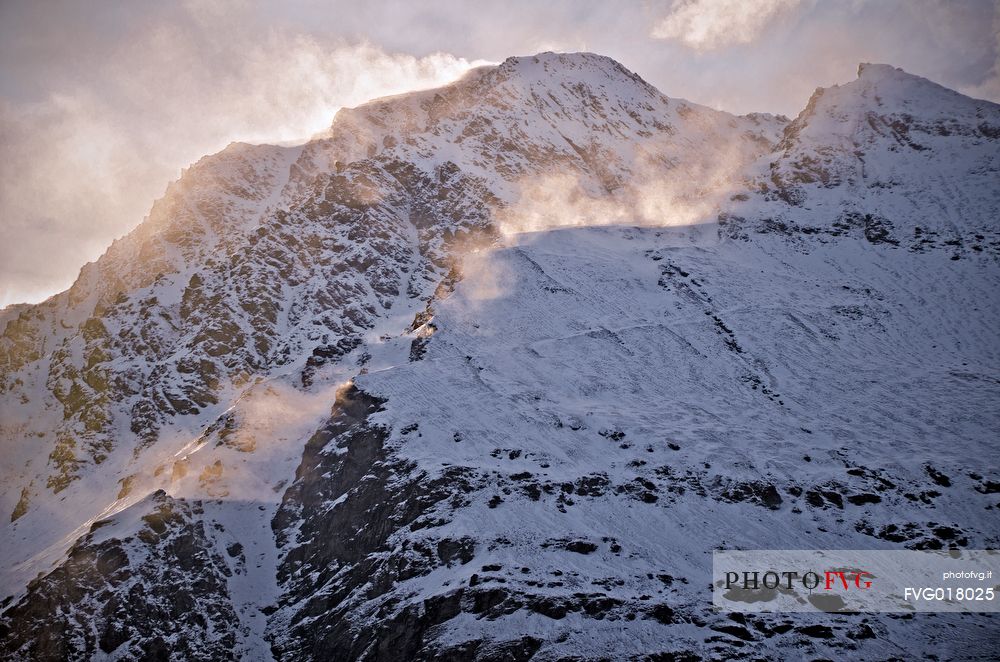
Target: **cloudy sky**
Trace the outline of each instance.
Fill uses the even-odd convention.
[[[768,111],[795,116],[815,88],[853,80],[858,62],[888,62],[976,97],[1000,101],[1000,0],[556,0],[347,2],[300,0],[95,1],[0,0],[0,304],[39,300],[70,285],[83,263],[97,258],[109,243],[135,226],[183,167],[237,139],[255,142],[293,141],[324,129],[339,107],[355,105],[373,97],[445,83],[475,64],[547,50],[598,52],[615,58],[668,94],[733,112]]]

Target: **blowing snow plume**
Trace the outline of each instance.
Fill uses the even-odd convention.
[[[5,157],[0,163],[0,212],[7,241],[0,248],[0,305],[39,300],[70,285],[82,264],[98,257],[108,243],[140,223],[150,204],[182,168],[236,140],[254,143],[301,141],[327,129],[338,108],[354,106],[374,98],[443,85],[479,64],[441,52],[420,57],[390,52],[373,44],[331,40],[278,28],[270,29],[264,38],[241,25],[231,24],[219,5],[190,5],[194,31],[169,20],[143,22],[110,63],[94,63],[87,76],[100,78],[101,93],[75,79],[66,81],[59,91],[41,99],[0,104],[0,135]]]
[[[688,226],[714,222],[719,211],[735,192],[743,189],[750,176],[754,155],[735,145],[724,145],[689,156],[679,163],[661,157],[654,159],[645,152],[638,163],[628,165],[629,177],[613,190],[597,190],[585,175],[562,173],[530,178],[521,184],[518,200],[498,212],[498,225],[504,234],[541,231],[556,228],[578,226],[629,225],[664,227]]]

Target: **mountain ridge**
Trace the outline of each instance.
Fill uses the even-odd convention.
[[[234,144],[186,169],[141,225],[83,270],[72,288],[6,322],[0,350],[5,535],[1,651],[36,657],[158,655],[173,648],[188,657],[365,658],[585,656],[589,646],[608,655],[640,656],[632,639],[663,652],[733,655],[751,639],[774,653],[805,648],[887,654],[906,643],[907,629],[894,619],[840,620],[829,644],[766,619],[734,635],[698,605],[704,550],[734,542],[714,534],[732,516],[783,524],[786,540],[925,548],[997,544],[983,516],[995,478],[935,454],[927,466],[883,454],[863,442],[866,435],[920,457],[935,434],[972,451],[987,438],[1000,360],[988,332],[997,310],[1000,106],[966,98],[882,64],[859,67],[859,80],[817,93],[796,119],[732,115],[663,95],[609,57],[539,54],[479,69],[443,88],[383,99],[339,112],[328,134],[295,148]],[[699,519],[713,524],[688,547],[635,526],[645,516],[674,531]],[[900,414],[869,406],[852,392],[853,375],[891,404]],[[960,422],[949,431],[907,403],[920,398]],[[212,621],[162,629],[164,614],[195,609]],[[974,634],[976,620],[929,625],[926,646],[952,624]],[[930,321],[919,314],[928,299],[953,316]],[[801,459],[814,445],[839,472]],[[144,611],[125,597],[144,589],[156,607]],[[755,443],[777,459],[765,467],[751,460]],[[880,387],[874,373],[892,367],[894,388]],[[941,470],[962,496],[934,486]],[[964,399],[920,381],[929,373]],[[861,471],[845,453],[868,457],[873,468]],[[537,559],[545,568],[517,569],[518,559]],[[907,93],[935,101],[914,110]]]

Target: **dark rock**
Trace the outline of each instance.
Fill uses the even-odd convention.
[[[810,625],[796,628],[796,631],[800,633],[813,638],[828,639],[833,638],[834,635],[831,627],[824,625]]]
[[[575,540],[565,544],[565,550],[581,554],[589,554],[597,550],[597,545],[586,541]]]

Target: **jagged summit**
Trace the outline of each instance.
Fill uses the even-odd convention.
[[[475,176],[501,179],[497,193],[507,202],[519,197],[519,184],[542,171],[582,177],[584,187],[595,192],[621,189],[627,182],[674,170],[678,176],[718,171],[721,167],[731,172],[760,157],[778,137],[783,121],[769,116],[740,117],[664,95],[612,59],[588,53],[542,55],[512,58],[497,66],[480,68],[454,84],[409,95],[391,97],[339,112],[327,139],[308,146],[305,154],[322,169],[367,158],[396,158],[434,168],[448,161]],[[676,169],[682,162],[690,166],[684,173]]]
[[[906,73],[902,69],[889,64],[877,63],[865,63],[863,62],[858,64],[857,74],[858,78],[865,78],[874,79],[887,77]]]
[[[500,67],[523,68],[541,67],[550,72],[557,70],[577,69],[588,67],[601,68],[607,70],[623,70],[624,68],[619,62],[608,56],[585,51],[571,52],[562,52],[544,51],[532,55],[510,56],[504,60]]]
[[[933,106],[935,101],[947,104],[963,103],[962,100],[971,101],[975,106],[983,108],[997,107],[996,103],[984,100],[971,98],[919,75],[912,74],[899,67],[888,64],[872,63],[859,63],[857,73],[857,80],[866,83],[862,87],[866,90],[877,89],[884,104],[892,102],[905,102],[906,97],[911,97],[927,105]],[[854,84],[851,82],[838,87],[847,87]],[[888,95],[894,95],[891,99]]]
[[[539,81],[548,84],[561,79],[588,80],[596,84],[600,84],[609,80],[630,80],[649,90],[659,93],[639,76],[612,58],[588,52],[559,53],[545,52],[529,56],[515,56],[507,59],[496,68],[501,76],[516,75],[524,79]]]
[[[433,89],[393,95],[372,100],[354,108],[343,110],[348,112],[367,107],[378,107],[390,101],[396,101],[406,98],[418,98],[443,94],[450,90],[470,87],[479,91],[514,78],[524,83],[555,87],[567,81],[603,84],[614,81],[620,84],[630,80],[657,94],[661,94],[637,75],[612,58],[588,52],[556,53],[550,51],[527,56],[512,56],[495,65],[485,65],[472,69],[456,81]]]
[[[641,100],[656,105],[667,102],[667,97],[612,58],[591,53],[560,53],[546,52],[535,55],[510,57],[497,65],[479,67],[469,72],[457,81],[438,88],[376,99],[356,107],[339,111],[335,121],[347,122],[358,116],[369,116],[387,124],[401,121],[395,115],[407,116],[420,110],[429,111],[431,121],[475,111],[476,107],[497,105],[500,109],[520,114],[533,109],[543,109],[545,105],[567,101],[566,91],[584,98],[634,104]]]
[[[836,112],[843,114],[852,112],[881,111],[898,115],[907,114],[927,120],[957,123],[964,121],[993,120],[1000,111],[1000,105],[988,101],[971,98],[924,78],[907,72],[900,68],[887,64],[860,63],[856,80],[827,88],[818,88],[803,112],[808,113],[815,108],[820,99],[824,99],[824,105],[830,108],[837,106]]]
[[[766,181],[780,201],[802,207],[826,205],[854,207],[858,215],[894,216],[904,233],[918,226],[965,227],[975,235],[986,217],[977,210],[997,210],[995,190],[1000,164],[1000,151],[995,144],[1000,136],[1000,105],[966,96],[886,64],[860,64],[856,81],[815,90],[806,107],[785,129],[777,150],[779,157],[770,161]],[[948,195],[954,199],[942,205],[961,213],[929,214],[927,191],[938,191],[940,182],[954,179],[958,171],[965,174]]]

